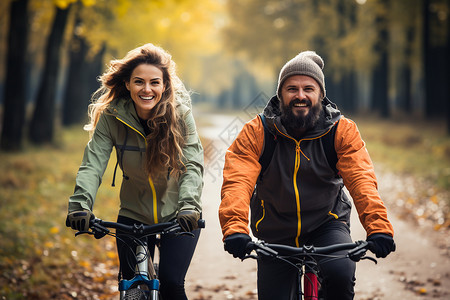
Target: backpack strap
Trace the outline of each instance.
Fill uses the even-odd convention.
[[[261,164],[261,171],[259,177],[261,180],[263,174],[267,168],[271,161],[277,142],[276,135],[269,131],[264,114],[260,113],[261,114],[258,114],[261,120],[264,127],[264,141],[263,150],[261,155],[259,159],[259,163]]]
[[[124,124],[123,124],[125,131],[125,136],[123,145],[118,147],[120,150],[120,155],[121,156],[117,155],[117,161],[114,170],[112,182],[112,187],[115,187],[115,181],[117,169],[118,165],[120,164],[122,168],[123,177],[127,180],[129,179],[129,177],[125,175],[125,173],[123,169],[123,158],[124,152],[126,148],[126,145],[128,137],[128,129],[126,125]]]
[[[339,177],[339,172],[336,167],[337,161],[338,161],[337,154],[336,152],[334,143],[336,131],[339,121],[336,122],[336,123],[327,134],[320,139],[324,148],[327,161],[330,167],[335,171],[337,177],[338,175]]]

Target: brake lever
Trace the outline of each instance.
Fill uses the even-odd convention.
[[[91,226],[91,232],[89,232],[92,236],[93,234],[96,239],[100,239],[110,233],[110,230],[107,228],[103,226],[98,223],[93,223]]]
[[[243,261],[250,258],[252,259],[256,259],[258,258],[257,255],[253,255],[250,254],[246,255],[242,258],[241,257],[241,261]]]
[[[367,246],[367,242],[363,242],[365,243],[361,243],[361,245],[354,249],[349,251],[347,255],[350,259],[356,262],[367,259],[372,261],[376,264],[377,264],[377,260],[374,258],[369,256],[365,256],[366,253],[368,249],[366,248]]]
[[[369,256],[365,256],[360,258],[362,260],[366,260],[366,259],[371,261],[375,263],[376,264],[377,264],[377,260],[374,258]]]
[[[75,233],[75,237],[80,236],[78,235],[87,234],[91,235],[95,234],[91,231],[79,231]]]
[[[177,236],[182,235],[186,235],[191,237],[193,238],[196,236],[191,232],[180,232],[176,233]]]

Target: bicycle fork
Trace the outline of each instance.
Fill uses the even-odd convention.
[[[136,260],[137,262],[135,270],[135,276],[130,280],[123,280],[119,282],[120,299],[125,299],[126,292],[134,285],[141,290],[145,290],[148,295],[148,299],[153,300],[157,300],[159,296],[158,294],[159,290],[159,280],[157,279],[155,270],[153,264],[152,259],[148,255],[148,250],[147,246],[138,245],[136,249]]]

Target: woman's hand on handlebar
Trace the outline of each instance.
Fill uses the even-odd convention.
[[[75,211],[71,212],[67,215],[66,222],[66,226],[78,231],[83,232],[87,232],[89,229],[91,220],[95,219],[95,216],[91,211],[87,210],[82,210],[80,211]]]
[[[182,210],[184,211],[180,211],[177,215],[177,220],[181,228],[186,232],[191,232],[194,230],[199,228],[199,226],[198,222],[200,218],[200,213],[196,211],[192,210]]]

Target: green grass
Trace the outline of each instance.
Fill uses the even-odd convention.
[[[369,118],[358,118],[354,120],[358,125],[363,138],[366,142],[367,147],[373,161],[377,163],[382,164],[391,171],[400,174],[407,174],[429,181],[437,190],[444,191],[450,191],[450,137],[446,132],[445,122],[439,123],[407,122],[380,120]]]
[[[44,299],[57,298],[62,299],[74,292],[75,273],[83,274],[93,264],[86,262],[92,258],[92,252],[99,261],[107,261],[107,257],[113,258],[109,260],[117,265],[117,257],[103,249],[113,247],[114,239],[96,240],[88,236],[74,237],[74,232],[65,226],[68,198],[73,191],[76,173],[82,158],[83,150],[89,138],[87,133],[78,126],[61,132],[56,146],[47,146],[40,148],[30,147],[19,153],[0,153],[0,242],[0,299]],[[114,190],[110,187],[112,166],[109,166],[105,178],[105,184],[101,187],[96,208],[102,218],[115,218],[118,210],[118,187]],[[94,274],[97,278],[104,275]]]

